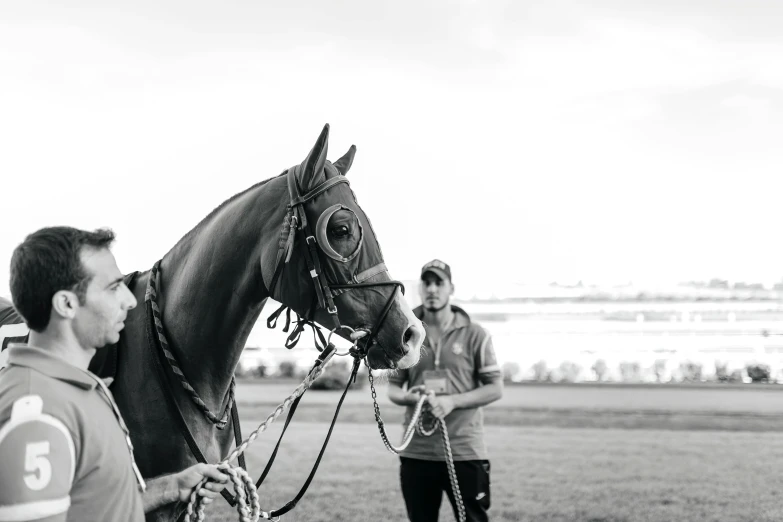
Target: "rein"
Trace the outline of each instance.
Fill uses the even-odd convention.
[[[306,391],[321,374],[334,355],[340,355],[333,344],[328,343],[303,382],[243,441],[224,459],[218,465],[219,469],[229,475],[237,495],[236,499],[237,509],[241,522],[256,522],[262,518],[278,522],[281,516],[293,509],[305,494],[316,473],[329,441],[342,405],[350,387],[355,381],[362,358],[351,352],[354,362],[352,370],[338,404],[328,432],[311,472],[295,497],[280,508],[269,512],[261,510],[257,490],[267,475],[276,456],[281,442],[299,402]],[[406,448],[412,439],[414,431],[425,437],[431,436],[439,426],[447,457],[447,467],[451,486],[457,506],[457,522],[466,522],[466,512],[459,487],[447,428],[444,420],[433,417],[426,403],[427,396],[422,396],[416,404],[413,415],[403,438],[403,443],[397,448],[390,443],[381,417],[372,372],[365,359],[369,372],[369,379],[376,419],[383,442],[387,449],[395,455]],[[243,465],[238,467],[229,464],[235,459],[241,458],[249,445],[279,417],[285,409],[290,409],[283,430],[264,471],[255,485]],[[205,500],[196,493],[210,480],[205,478],[193,488],[185,513],[184,522],[204,521]],[[425,427],[425,416],[429,417],[430,427]]]
[[[327,446],[342,405],[348,391],[355,380],[359,367],[360,359],[355,360],[352,371],[338,404],[331,425],[313,468],[299,492],[295,497],[280,508],[269,512],[261,510],[257,490],[258,486],[267,474],[277,452],[281,440],[290,422],[294,411],[304,393],[321,374],[328,363],[336,353],[334,345],[329,344],[319,356],[305,379],[265,420],[218,465],[219,469],[229,475],[237,493],[237,508],[241,522],[256,522],[261,518],[279,522],[281,516],[293,509],[305,494],[316,473]],[[258,484],[254,484],[248,473],[240,467],[231,466],[230,462],[242,454],[261,432],[265,431],[287,408],[290,408],[283,431],[276,447]],[[205,499],[196,493],[209,481],[205,478],[194,487],[185,514],[185,522],[195,520],[200,522],[204,520]]]

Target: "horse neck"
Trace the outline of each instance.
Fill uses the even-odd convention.
[[[252,188],[224,204],[187,235],[161,261],[160,305],[168,339],[187,379],[201,393],[207,404],[216,407],[223,401],[242,350],[268,296],[261,274],[260,257],[266,249],[277,249],[277,240],[283,220],[284,208],[280,203],[287,194],[284,178],[277,178]]]

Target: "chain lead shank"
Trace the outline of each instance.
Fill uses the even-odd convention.
[[[466,513],[462,496],[460,491],[449,438],[445,420],[436,418],[432,415],[426,402],[428,397],[424,394],[416,404],[413,414],[404,434],[402,444],[396,447],[390,443],[379,409],[372,371],[369,367],[369,379],[375,415],[381,438],[387,450],[396,455],[405,449],[411,441],[415,431],[424,436],[431,436],[439,426],[446,454],[446,461],[451,487],[457,507],[458,522],[466,522]],[[430,429],[424,428],[424,419],[426,415],[434,419]]]

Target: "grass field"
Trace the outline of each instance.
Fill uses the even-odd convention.
[[[506,386],[503,398],[485,409],[486,425],[642,429],[774,431],[783,433],[783,385],[600,385],[588,384],[566,385],[531,384]],[[243,419],[263,419],[298,383],[264,384],[260,381],[241,382],[237,389],[237,399]],[[337,392],[319,392],[309,391],[299,406],[298,419],[327,422],[331,419],[338,396]],[[341,422],[373,422],[373,411],[369,389],[350,391],[340,415]],[[385,385],[378,386],[378,399],[384,419],[392,425],[402,421],[403,410],[389,403]]]
[[[771,387],[706,388],[692,387],[508,386],[503,400],[487,409],[486,435],[492,462],[492,520],[513,521],[764,521],[783,520],[783,436],[778,418],[783,416],[783,392]],[[398,483],[398,459],[384,450],[373,421],[368,389],[349,393],[345,417],[341,416],[320,469],[306,496],[283,520],[294,521],[406,521]],[[309,472],[328,427],[324,420],[338,399],[336,392],[308,392],[281,448],[275,468],[260,491],[264,508],[279,507],[295,494]],[[271,403],[281,400],[293,387],[287,384],[240,383],[237,394],[246,434],[269,412]],[[260,473],[283,423],[263,434],[248,450],[248,463],[254,476]],[[381,407],[393,438],[400,438],[399,409],[387,403],[383,389]],[[208,520],[232,521],[238,518],[221,500],[210,510]],[[440,521],[454,520],[450,507],[444,502]]]

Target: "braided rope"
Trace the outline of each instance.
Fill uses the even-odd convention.
[[[230,411],[235,399],[235,380],[233,376],[230,385],[228,401],[222,416],[218,418],[209,408],[196,391],[190,384],[181,369],[176,357],[169,348],[169,344],[164,332],[162,314],[157,303],[157,288],[159,284],[160,271],[159,266],[160,260],[152,268],[145,295],[145,301],[151,302],[155,326],[157,332],[160,345],[172,371],[178,378],[183,387],[196,405],[203,413],[209,421],[216,425],[217,429],[223,429],[228,425]]]
[[[255,485],[251,477],[240,467],[231,466],[231,462],[246,450],[249,445],[253,443],[260,433],[264,431],[299,397],[304,393],[321,374],[336,352],[333,350],[324,358],[322,363],[314,367],[306,377],[288,397],[273,410],[261,424],[238,446],[225,458],[218,465],[219,469],[229,474],[234,485],[237,496],[237,509],[241,522],[256,522],[261,518],[269,520],[279,520],[279,517],[272,517],[271,513],[261,510]],[[193,488],[187,508],[184,522],[203,522],[205,505],[203,503],[203,497],[198,496],[198,492],[206,483],[209,479],[205,478]]]
[[[384,422],[381,417],[374,382],[374,378],[370,369],[369,378],[376,419],[382,441],[389,452],[397,455],[406,448],[411,441],[415,432],[426,437],[432,436],[439,426],[446,454],[446,461],[451,487],[457,507],[457,517],[459,522],[466,522],[466,513],[458,481],[445,419],[439,419],[433,416],[427,403],[427,396],[423,395],[416,403],[413,414],[404,434],[401,446],[392,445],[386,432]],[[432,418],[430,427],[426,428],[424,422],[425,416]]]
[[[458,522],[466,522],[466,513],[464,504],[459,486],[454,462],[448,433],[445,421],[444,419],[437,419],[436,425],[439,423],[445,450],[447,454],[447,458],[446,460],[452,491],[455,498],[455,502],[457,506]]]

